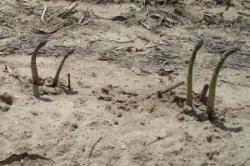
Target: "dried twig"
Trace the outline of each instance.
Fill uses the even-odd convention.
[[[81,24],[83,26],[88,24],[93,20],[87,20],[89,21],[85,21],[85,22]]]
[[[71,85],[70,73],[68,73],[68,88],[70,92],[72,90]]]
[[[79,22],[77,23],[81,24],[85,19],[85,15],[83,14],[79,20]]]
[[[153,93],[149,95],[146,96],[147,99],[152,97],[153,95],[157,95],[158,98],[162,98],[163,96],[162,95],[171,91],[176,88],[177,88],[185,83],[183,82],[185,81],[180,81],[182,82],[179,82],[170,87],[169,87],[164,90],[160,90],[155,93]]]
[[[74,11],[78,5],[78,2],[74,2],[76,3],[71,4],[68,9],[65,10],[65,11],[58,14],[57,17],[64,18],[68,15],[74,12]]]
[[[57,17],[64,18],[68,16],[68,15],[73,13],[78,5],[78,2],[76,2],[72,4],[68,7],[69,8],[60,13],[50,17],[48,20],[48,21],[52,20],[52,19]]]
[[[103,138],[103,136],[99,138],[93,145],[90,151],[88,158],[90,158],[92,155],[95,147]]]
[[[47,5],[44,5],[44,9],[41,17],[41,20],[44,21],[45,16],[47,9]]]
[[[166,14],[166,15],[175,20],[182,24],[184,24],[181,20],[181,18],[175,14],[168,11],[166,9],[160,8],[160,10]]]
[[[8,65],[9,64],[4,63],[5,66],[4,71],[5,72],[10,73],[11,75],[12,71]]]
[[[165,15],[160,16],[159,14],[158,18],[159,16],[159,22],[151,28],[152,31],[156,31],[157,28],[160,27],[164,19],[164,17]]]
[[[106,38],[101,38],[99,39],[94,41],[94,42],[99,41],[109,41],[119,43],[130,43],[134,42],[135,38],[133,39],[126,40],[122,41],[123,40],[118,40]]]
[[[149,39],[145,37],[140,35],[136,35],[137,37],[149,43],[151,42],[150,39]]]
[[[53,34],[57,32],[64,27],[68,26],[69,24],[65,22],[65,23],[59,25],[58,27],[51,31],[46,32],[48,31],[46,31],[34,28],[32,30],[33,33],[46,35],[47,34]]]
[[[157,94],[159,98],[162,98],[162,95],[173,90],[174,89],[184,84],[184,81],[180,81],[182,82],[179,82],[174,85],[170,87],[165,90],[161,91],[158,91]]]
[[[165,136],[163,137],[157,136],[157,138],[156,139],[152,141],[145,145],[147,146],[152,144],[158,141],[163,140],[169,136]]]

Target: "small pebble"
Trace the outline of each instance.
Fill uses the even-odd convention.
[[[192,112],[193,110],[193,108],[187,105],[184,105],[183,109],[183,113],[188,114]]]
[[[206,111],[207,109],[205,105],[200,105],[199,108],[201,111]]]
[[[180,120],[180,122],[185,120],[185,116],[183,115],[178,115],[177,118],[179,122]]]
[[[197,110],[197,117],[198,119],[196,120],[201,121],[206,121],[208,118],[208,114],[203,111]]]
[[[24,159],[21,159],[20,161],[20,165],[24,165]]]
[[[220,116],[219,119],[220,121],[225,122],[226,121],[225,118],[226,117]]]
[[[5,112],[9,111],[10,107],[7,105],[5,104],[1,104],[0,102],[0,111]]]
[[[118,121],[114,121],[115,126],[116,125],[119,125],[119,122]]]
[[[212,141],[212,136],[210,135],[211,136],[207,136],[207,140],[210,144]]]
[[[126,145],[122,144],[121,146],[120,144],[120,148],[123,150],[127,149],[126,148]]]
[[[1,95],[0,96],[0,101],[1,101],[9,105],[12,105],[14,101],[13,97],[6,92],[5,92]]]
[[[122,117],[122,114],[121,113],[118,113],[117,117],[120,117],[118,118]]]
[[[77,130],[78,126],[77,124],[72,124],[72,129],[74,132],[76,128]]]

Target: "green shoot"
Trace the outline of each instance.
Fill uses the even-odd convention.
[[[197,53],[201,47],[203,43],[203,42],[202,38],[196,45],[194,49],[193,53],[191,57],[188,70],[187,83],[187,105],[192,106],[193,103],[192,88],[193,67],[194,63]]]
[[[38,96],[39,92],[39,85],[41,81],[40,77],[39,77],[37,68],[36,59],[38,53],[41,48],[46,45],[47,41],[48,40],[44,40],[40,42],[37,46],[32,54],[31,59],[31,68],[32,76],[33,92],[34,96]]]
[[[212,76],[211,82],[210,82],[208,98],[207,105],[207,109],[208,117],[211,119],[214,113],[214,107],[215,97],[217,81],[219,74],[220,70],[222,67],[226,59],[232,54],[238,51],[240,49],[236,48],[232,48],[227,51],[221,56],[220,60],[217,65]]]
[[[39,51],[42,47],[46,45],[47,41],[48,40],[44,40],[40,42],[37,46],[32,54],[31,59],[31,67],[32,77],[32,81],[33,85],[39,85],[41,80],[40,79],[39,75],[38,74],[37,66],[36,61],[37,55]]]
[[[59,76],[64,64],[66,60],[69,56],[70,55],[74,53],[75,49],[74,49],[70,51],[69,51],[64,57],[61,62],[57,70],[55,77],[54,77],[52,86],[55,87],[58,85]]]
[[[207,93],[209,88],[209,84],[205,84],[201,92],[200,93],[199,95],[198,93],[197,99],[201,102],[205,104],[207,99],[206,95],[207,97]]]

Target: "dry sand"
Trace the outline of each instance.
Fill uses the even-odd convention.
[[[238,165],[245,166],[250,165],[250,22],[250,16],[240,14],[239,12],[249,14],[250,2],[245,0],[233,1],[234,5],[224,12],[225,6],[208,0],[196,1],[187,0],[185,3],[167,4],[164,9],[171,12],[180,8],[183,12],[176,24],[169,28],[163,25],[156,27],[156,31],[148,30],[139,23],[141,19],[145,19],[145,13],[138,5],[131,3],[114,3],[100,4],[81,2],[77,8],[77,12],[68,19],[56,18],[49,23],[41,22],[40,17],[45,3],[48,7],[46,18],[62,11],[71,4],[67,1],[40,1],[32,0],[18,5],[15,0],[2,0],[0,4],[0,98],[13,98],[13,104],[6,104],[6,99],[0,100],[0,165],[18,165],[33,166],[37,165],[80,166],[84,165],[99,166],[157,166],[180,165]],[[204,40],[204,45],[197,56],[194,73],[194,91],[199,93],[205,83],[209,83],[214,68],[222,51],[233,46],[241,47],[241,51],[228,58],[220,75],[216,95],[216,110],[218,119],[211,122],[206,119],[197,118],[205,114],[204,105],[197,109],[198,115],[183,113],[183,97],[185,97],[186,83],[160,98],[154,95],[157,91],[165,89],[181,81],[185,82],[188,62],[198,36],[202,36]],[[62,58],[66,51],[74,47],[76,51],[67,60],[60,76],[60,86],[56,88],[42,86],[40,90],[42,94],[39,98],[33,97],[32,90],[30,64],[30,54],[41,39],[49,35],[34,34],[34,28],[48,32],[67,22],[66,26],[50,36],[47,44],[41,51],[37,60],[39,73],[48,82],[50,77],[53,77]],[[125,16],[130,19],[126,21],[113,21],[109,19],[119,15]],[[74,90],[68,91],[67,86],[67,73],[71,73],[71,85]],[[78,24],[81,13],[90,14],[82,24]],[[6,63],[12,72],[4,71]],[[149,18],[148,24],[152,25],[155,21]],[[218,18],[223,11],[224,19]],[[151,6],[152,10],[163,8]],[[135,12],[133,16],[128,15]]]

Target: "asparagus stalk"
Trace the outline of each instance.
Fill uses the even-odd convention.
[[[39,85],[40,81],[40,79],[38,73],[36,61],[37,55],[39,51],[42,47],[46,45],[47,41],[48,40],[44,40],[40,42],[37,46],[32,54],[31,61],[31,65],[32,79],[32,83],[35,85]]]
[[[47,41],[48,40],[44,40],[40,42],[36,47],[33,53],[32,52],[31,61],[31,68],[32,76],[33,92],[35,96],[37,96],[39,91],[39,87],[40,81],[41,81],[39,76],[38,73],[36,61],[37,55],[39,51],[42,47],[46,45]]]
[[[200,48],[202,47],[203,41],[204,40],[200,39],[194,48],[194,50],[191,57],[188,70],[187,83],[187,105],[192,106],[193,101],[192,90],[192,85],[193,71],[193,67],[196,56]]]
[[[61,62],[57,70],[55,77],[54,77],[52,86],[55,87],[58,85],[59,76],[64,64],[66,60],[69,56],[70,55],[73,53],[74,53],[75,49],[74,49],[70,51],[64,56],[64,57]]]
[[[238,51],[240,49],[236,48],[233,48],[228,50],[221,56],[220,60],[217,65],[212,76],[211,82],[210,82],[208,98],[207,105],[207,109],[208,117],[211,118],[212,118],[212,117],[214,113],[214,107],[215,97],[217,81],[219,74],[220,71],[226,59],[232,54]]]

